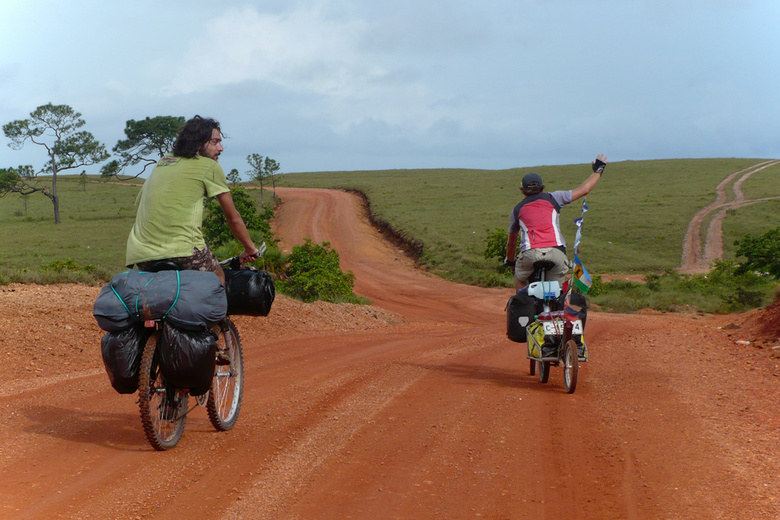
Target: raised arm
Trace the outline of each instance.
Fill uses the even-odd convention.
[[[589,178],[578,187],[572,191],[572,202],[590,193],[600,179],[603,172],[608,162],[607,157],[603,154],[599,154],[592,164],[593,173]]]

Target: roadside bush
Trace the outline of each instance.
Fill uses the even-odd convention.
[[[58,260],[42,265],[39,269],[42,271],[52,271],[58,273],[65,271],[86,271],[92,273],[98,269],[96,265],[89,264],[82,266],[78,265],[72,258],[68,258],[64,260]]]
[[[759,236],[746,235],[741,239],[734,242],[737,248],[735,253],[737,257],[745,257],[746,261],[740,264],[737,270],[738,273],[744,273],[752,271],[766,273],[780,280],[780,227],[776,227]]]
[[[480,280],[480,286],[489,288],[496,287],[506,287],[512,283],[512,280],[505,275],[497,273],[489,273]]]
[[[485,259],[497,258],[502,261],[506,256],[506,249],[508,237],[508,232],[503,228],[497,227],[492,230],[486,230],[486,236],[485,240],[486,246],[483,255]]]
[[[592,283],[590,288],[587,293],[589,297],[594,297],[598,296],[604,292],[604,283],[600,275],[592,275]]]
[[[670,269],[659,275],[647,275],[645,284],[618,280],[602,284],[600,277],[594,277],[594,283],[588,294],[598,306],[606,310],[613,310],[619,312],[630,312],[643,308],[649,308],[670,312],[695,309],[703,312],[722,313],[740,312],[762,306],[772,299],[773,285],[768,276],[762,276],[752,272],[739,273],[737,267],[733,262],[717,261],[710,273],[698,275],[682,275]]]
[[[337,251],[331,249],[329,242],[323,242],[320,246],[307,238],[303,245],[293,247],[291,253],[287,259],[287,266],[285,276],[277,285],[280,291],[287,295],[306,302],[320,300],[336,303],[344,302],[357,303],[366,303],[352,292],[355,277],[352,272],[343,272],[340,267],[340,259]]]
[[[483,252],[484,258],[489,260],[495,258],[501,263],[497,263],[496,270],[500,273],[508,274],[512,272],[512,268],[504,265],[502,262],[506,258],[507,252],[506,245],[507,247],[508,234],[506,229],[497,227],[492,230],[486,230],[486,236],[485,240],[486,246]],[[487,287],[502,285],[506,285],[505,281],[496,285],[491,285],[498,280],[491,275],[486,278]]]
[[[734,294],[726,297],[724,301],[728,307],[737,310],[756,308],[763,306],[765,302],[765,295],[760,291],[752,291],[746,290],[738,286]]]
[[[272,237],[270,222],[274,214],[272,207],[264,208],[262,212],[258,211],[252,199],[244,188],[237,186],[230,189],[234,204],[248,230],[260,231],[265,237]],[[224,243],[234,238],[220,205],[215,197],[206,201],[202,228],[205,240],[211,249],[215,249]]]

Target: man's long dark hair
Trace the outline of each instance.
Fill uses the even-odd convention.
[[[198,115],[187,121],[181,129],[174,143],[172,152],[175,157],[194,158],[205,144],[212,138],[213,129],[217,129],[222,134],[219,123],[215,120],[211,118],[205,118]]]

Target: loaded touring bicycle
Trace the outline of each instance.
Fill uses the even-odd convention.
[[[158,451],[174,448],[181,438],[188,414],[199,405],[206,407],[209,419],[217,431],[228,431],[236,424],[243,396],[244,366],[242,345],[238,330],[228,314],[267,316],[275,295],[273,280],[267,272],[253,268],[241,268],[237,256],[223,262],[226,280],[224,287],[214,273],[186,270],[171,262],[160,262],[148,271],[131,270],[118,274],[100,292],[92,312],[105,333],[101,342],[104,365],[112,385],[118,393],[131,394],[137,392],[142,425],[148,441]],[[190,407],[190,396],[196,401]],[[261,254],[267,249],[263,243]]]

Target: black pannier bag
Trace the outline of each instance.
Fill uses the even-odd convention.
[[[507,317],[507,336],[511,341],[518,342],[527,342],[526,326],[534,321],[535,307],[535,299],[524,292],[518,292],[508,299],[506,307]]]
[[[132,394],[137,390],[138,386],[141,358],[145,342],[144,329],[138,325],[118,332],[110,332],[105,334],[101,340],[102,356],[105,368],[112,386],[119,394]]]
[[[225,272],[228,313],[232,315],[267,316],[271,309],[275,296],[275,288],[272,276],[267,271],[250,268],[241,269],[226,269]]]
[[[162,337],[159,347],[159,360],[161,372],[167,384],[180,389],[189,389],[191,395],[196,396],[204,394],[209,390],[215,372],[216,344],[216,334],[211,331],[192,331],[176,328],[166,321],[163,325]]]
[[[153,273],[135,270],[129,270],[114,276],[110,283],[102,288],[94,304],[93,313],[100,328],[108,332],[117,332],[125,329],[135,322],[151,319],[157,320],[164,318],[179,327],[194,330],[207,330],[225,317],[227,310],[227,302],[224,288],[214,272],[206,272],[189,270],[181,271],[164,271]]]

